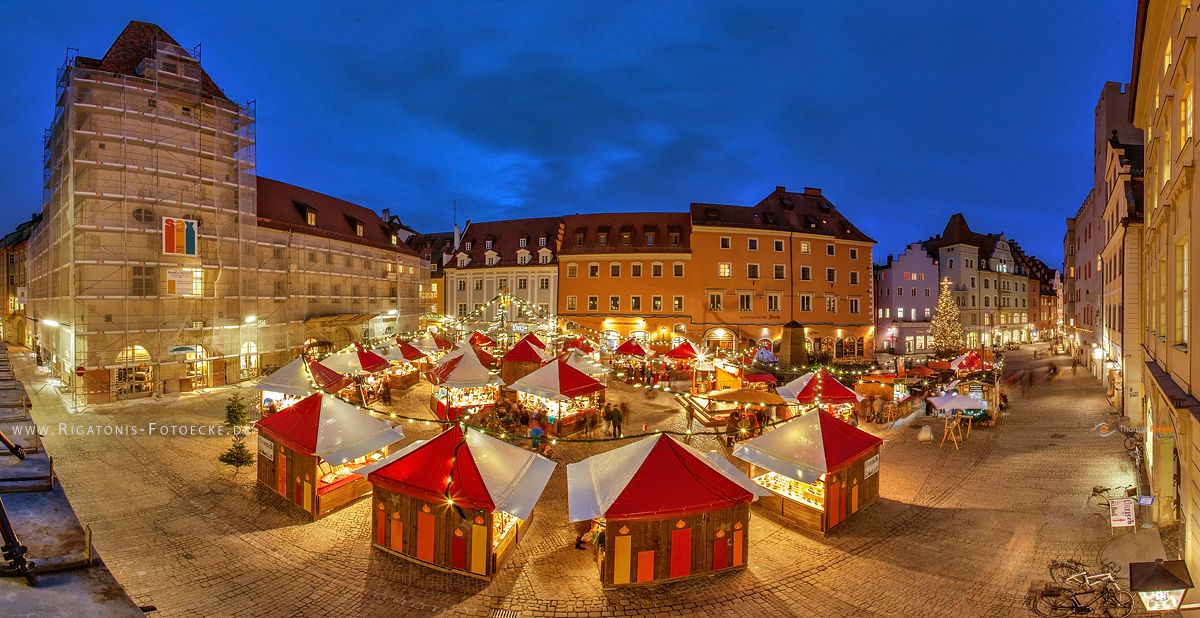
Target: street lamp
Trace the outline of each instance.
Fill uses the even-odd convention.
[[[1164,561],[1161,557],[1153,562],[1130,563],[1129,568],[1130,590],[1138,594],[1148,612],[1173,611],[1178,610],[1187,591],[1194,587],[1186,563],[1181,560]]]

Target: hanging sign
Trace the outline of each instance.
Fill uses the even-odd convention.
[[[162,223],[163,243],[163,254],[168,255],[178,255],[193,256],[197,255],[197,232],[196,228],[197,222],[193,220],[168,217],[163,217]]]
[[[871,477],[878,473],[879,467],[879,455],[877,454],[864,461],[864,480]]]
[[[260,434],[258,438],[258,452],[260,456],[272,461],[274,460],[274,443],[269,439]]]
[[[1112,528],[1123,527],[1132,527],[1136,526],[1135,508],[1137,501],[1131,498],[1111,499],[1109,503],[1110,511],[1110,524]]]

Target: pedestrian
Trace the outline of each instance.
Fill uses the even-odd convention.
[[[614,406],[611,414],[612,418],[613,432],[613,437],[620,437],[622,434],[622,429],[623,415],[621,409]]]
[[[586,422],[586,436],[590,438],[594,437],[594,431],[597,424],[597,417],[598,413],[595,409],[587,411]]]
[[[1077,373],[1078,362],[1076,358],[1072,358],[1072,365],[1071,367],[1072,371],[1072,375],[1076,375]]]
[[[605,403],[603,410],[603,418],[605,422],[605,431],[607,436],[612,436],[612,405]]]
[[[518,419],[520,423],[523,427],[529,427],[531,419],[529,414],[523,405],[519,404],[518,407]]]
[[[594,527],[594,520],[583,520],[585,521],[576,522],[574,527],[576,534],[576,539],[573,547],[578,550],[587,550],[584,546],[591,535]]]
[[[883,413],[884,409],[884,401],[882,397],[875,397],[873,403],[873,418],[880,420],[876,422],[881,422],[884,417]]]
[[[728,447],[732,447],[735,433],[736,435],[738,424],[740,419],[740,415],[738,411],[734,410],[726,417],[726,442]]]
[[[529,435],[531,439],[532,449],[535,452],[540,452],[541,446],[541,439],[544,434],[544,431],[540,425],[535,420],[529,430]]]

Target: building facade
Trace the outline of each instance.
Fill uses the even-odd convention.
[[[26,250],[29,239],[41,219],[41,214],[35,214],[30,220],[18,225],[14,231],[0,238],[0,281],[3,287],[3,320],[0,324],[4,343],[27,347],[32,346],[32,329],[26,314],[26,307],[28,299],[28,283]]]
[[[445,287],[445,266],[452,258],[454,249],[457,244],[457,227],[455,232],[442,232],[411,235],[406,241],[409,247],[420,256],[428,269],[429,275],[428,285],[421,290],[420,298],[421,306],[421,328],[440,326],[443,318],[447,315]]]
[[[875,279],[876,329],[878,345],[883,351],[900,355],[929,354],[933,349],[933,342],[929,330],[939,291],[939,265],[929,254],[920,242],[909,245],[895,260],[889,255],[886,263],[875,268]]]
[[[1200,401],[1196,400],[1200,379],[1200,364],[1190,360],[1190,341],[1196,322],[1190,314],[1197,288],[1191,284],[1196,265],[1189,243],[1192,236],[1200,237],[1200,200],[1193,186],[1196,154],[1194,103],[1197,74],[1196,38],[1200,33],[1200,17],[1187,3],[1143,0],[1139,2],[1133,61],[1131,119],[1145,138],[1144,207],[1139,290],[1141,349],[1124,351],[1132,356],[1128,363],[1142,362],[1141,409],[1145,425],[1145,458],[1151,493],[1157,498],[1151,513],[1160,526],[1181,523],[1182,554],[1192,573],[1200,572],[1200,484],[1196,470],[1200,463]]]
[[[101,59],[70,55],[58,73],[55,111],[45,138],[43,216],[28,242],[29,302],[33,342],[42,362],[88,403],[157,395],[219,385],[255,376],[264,367],[282,364],[307,344],[335,345],[365,335],[416,328],[417,288],[428,272],[400,241],[394,225],[367,209],[283,183],[262,179],[267,198],[260,203],[254,109],[229,99],[201,67],[199,57],[152,23],[130,22]],[[336,284],[349,287],[337,297]]]
[[[468,331],[482,328],[502,318],[514,321],[539,321],[555,324],[559,289],[558,247],[562,224],[561,216],[472,223],[468,221],[459,241],[444,264],[444,283],[445,311],[454,329]],[[501,292],[507,292],[524,304],[524,308],[504,306],[497,300]]]
[[[1141,320],[1139,307],[1142,224],[1143,220],[1143,149],[1141,144],[1123,144],[1115,135],[1106,145],[1106,185],[1111,188],[1103,214],[1105,238],[1101,253],[1102,275],[1102,310],[1100,347],[1096,348],[1102,357],[1103,379],[1111,403],[1124,414],[1128,410],[1136,411],[1132,418],[1140,420],[1140,388],[1127,388],[1126,384],[1141,384],[1142,363],[1129,360],[1140,360],[1141,336]]]

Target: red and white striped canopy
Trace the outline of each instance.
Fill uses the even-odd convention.
[[[484,386],[501,383],[500,378],[491,374],[478,357],[476,349],[469,345],[463,344],[459,348],[443,357],[429,374],[432,382],[452,388],[464,388]]]
[[[353,405],[327,393],[313,393],[295,404],[255,423],[261,432],[299,452],[318,456],[336,466],[402,440],[403,432],[399,427],[371,416]]]
[[[787,401],[803,404],[835,404],[854,403],[861,400],[861,396],[851,389],[840,383],[826,369],[820,369],[816,372],[809,372],[777,389],[777,393]]]
[[[513,383],[510,388],[514,390],[557,401],[564,401],[598,392],[605,389],[603,384],[576,368],[559,359],[555,358],[545,365]]]
[[[366,350],[356,343],[352,345],[323,359],[321,363],[328,368],[343,374],[358,375],[375,373],[390,368],[390,361],[371,351]]]

